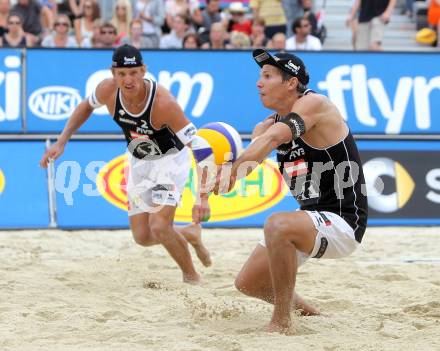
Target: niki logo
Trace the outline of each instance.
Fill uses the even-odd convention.
[[[5,187],[5,178],[3,173],[1,169],[0,170],[0,196],[3,191]]]
[[[30,111],[36,116],[42,119],[51,120],[60,120],[68,118],[76,107],[81,101],[81,97],[78,90],[64,86],[48,86],[35,90],[30,96],[28,102]]]

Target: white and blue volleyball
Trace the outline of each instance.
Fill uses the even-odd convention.
[[[226,162],[234,162],[243,150],[242,140],[239,134],[235,128],[223,122],[213,122],[202,126],[196,134],[200,137],[192,143],[192,149],[195,157],[198,162],[215,162],[215,164],[220,165]]]

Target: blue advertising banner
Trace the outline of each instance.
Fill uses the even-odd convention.
[[[111,141],[70,141],[62,157],[55,162],[55,182],[57,217],[57,223],[59,227],[84,227],[88,228],[99,227],[128,227],[128,222],[127,212],[114,205],[103,197],[97,186],[97,177],[103,167],[116,157],[123,154],[126,148],[126,143]],[[122,177],[123,173],[116,174],[115,171],[114,176]]]
[[[38,164],[41,156],[43,154],[45,145],[43,141],[14,142],[0,141],[0,228],[16,228],[49,227],[48,187],[46,171],[39,168]]]
[[[304,52],[299,54],[305,62],[311,77],[310,87],[320,93],[327,95],[338,107],[354,133],[361,134],[440,134],[440,67],[437,53],[408,53]],[[250,133],[255,124],[271,112],[261,105],[256,86],[260,68],[254,63],[250,51],[143,51],[144,59],[148,67],[148,75],[171,91],[189,118],[198,126],[214,121],[223,121],[232,125],[242,133]],[[95,88],[102,79],[110,76],[111,51],[99,50],[58,50],[50,52],[51,61],[57,65],[47,65],[48,51],[41,49],[30,49],[27,54],[27,102],[28,132],[57,132],[61,130],[74,107]],[[118,128],[112,121],[105,109],[97,110],[80,132],[119,133]]]
[[[440,142],[360,141],[359,145],[367,184],[370,216],[368,225],[427,225],[440,224]],[[56,162],[57,219],[59,227],[124,227],[128,226],[127,213],[127,198],[124,186],[125,146],[122,142],[99,142],[75,141],[70,143],[64,156]],[[210,221],[204,226],[239,227],[262,226],[271,213],[279,211],[295,211],[299,206],[287,189],[274,161],[269,159],[245,179],[240,180],[231,193],[210,198],[212,215]],[[195,174],[192,169],[182,199],[182,206],[177,210],[176,221],[182,223],[191,222],[191,209],[193,204],[196,185]],[[377,188],[382,184],[383,188]]]
[[[21,89],[22,59],[21,50],[11,49],[2,49],[0,52],[0,133],[6,133],[21,132],[22,127],[21,96],[22,98]]]

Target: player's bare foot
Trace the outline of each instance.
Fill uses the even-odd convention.
[[[187,241],[194,249],[199,259],[205,267],[209,267],[212,263],[209,252],[202,242],[201,237],[201,228],[200,224],[193,223],[189,225],[181,228],[179,228],[181,233]]]
[[[294,296],[294,309],[299,310],[302,316],[313,316],[320,315],[320,311],[316,308],[306,302],[302,297],[295,293]]]
[[[280,323],[272,321],[268,324],[268,325],[263,328],[263,331],[271,333],[278,333],[285,334],[289,334],[290,328],[290,322]]]
[[[195,275],[191,275],[185,274],[183,276],[183,282],[193,285],[200,285],[202,281],[200,275],[199,275],[196,273]]]

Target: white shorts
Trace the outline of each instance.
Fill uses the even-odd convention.
[[[147,160],[137,159],[128,152],[128,158],[129,170],[127,186],[127,194],[129,205],[129,216],[145,212],[150,213],[158,212],[164,206],[178,206],[180,202],[184,188],[188,178],[191,165],[191,160],[188,148],[185,147],[177,153],[167,155],[159,159],[151,160]]]
[[[349,226],[345,220],[335,213],[324,211],[304,211],[309,215],[313,222],[317,231],[314,247],[310,255],[297,250],[298,267],[305,263],[310,258],[317,258],[334,259],[348,256],[355,251],[360,244],[356,241],[353,228]],[[259,243],[265,247],[265,242],[263,238]]]

